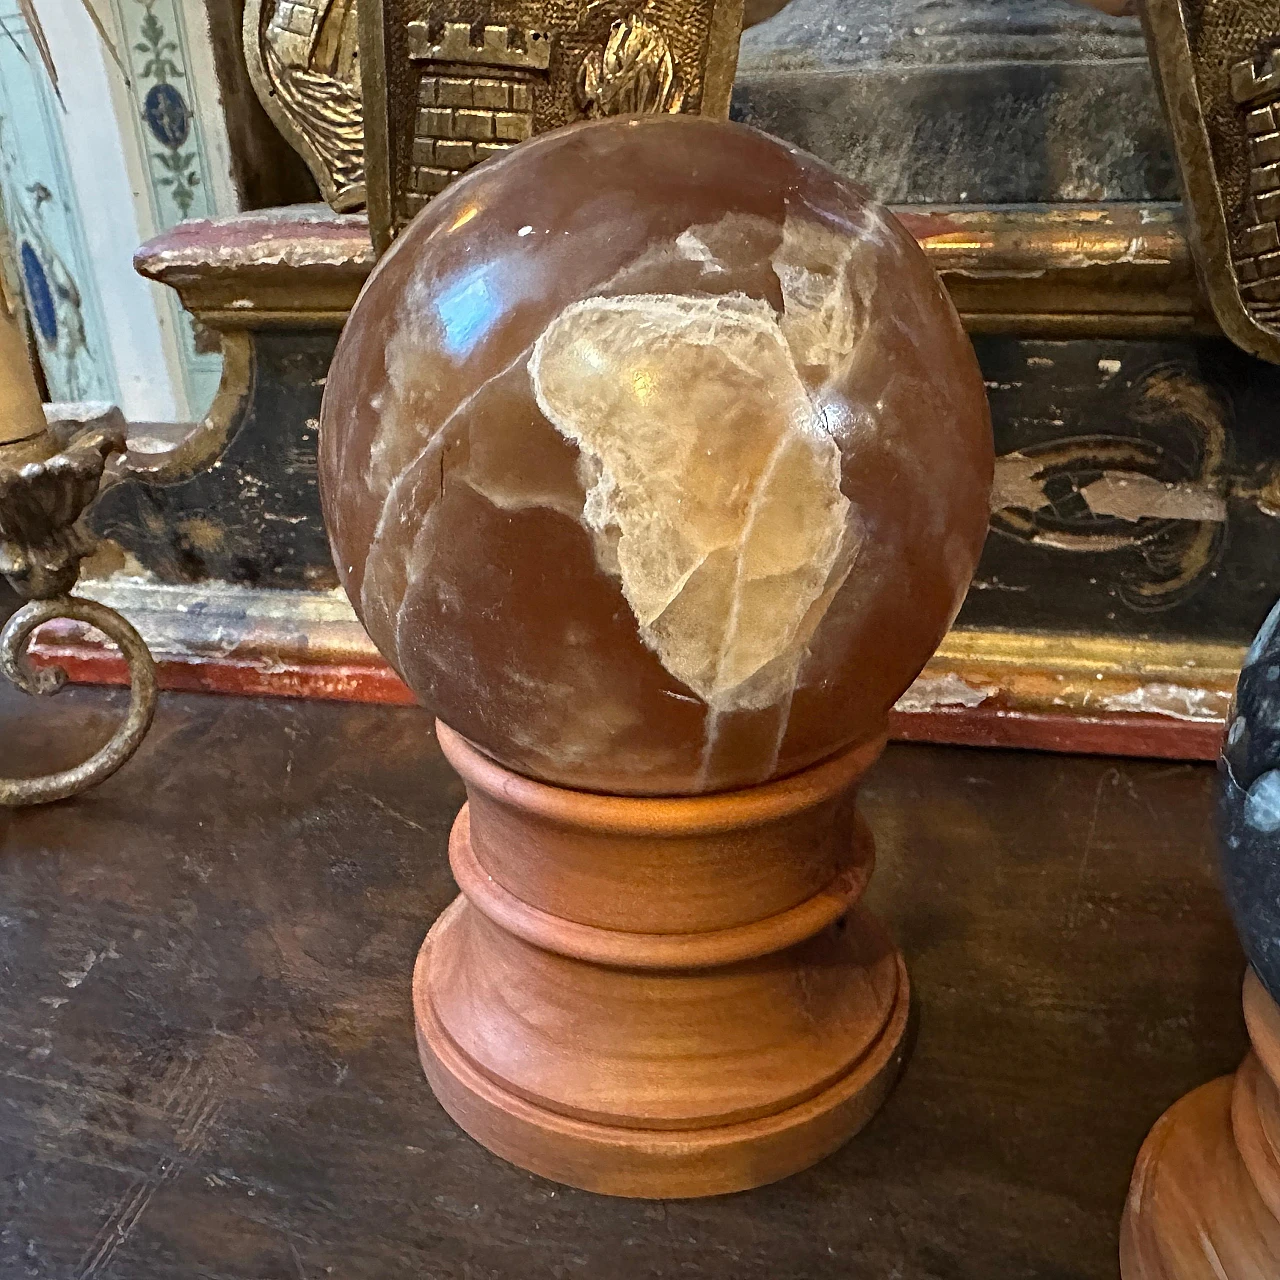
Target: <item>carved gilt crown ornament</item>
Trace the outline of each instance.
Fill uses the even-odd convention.
[[[633,113],[694,113],[727,117],[742,22],[742,0],[460,0],[360,0],[360,16],[368,205],[374,245],[380,252],[422,207],[468,169],[532,136],[583,119]]]
[[[309,165],[326,201],[338,212],[360,208],[365,202],[363,114],[357,16],[358,0],[246,0],[243,23],[243,43],[248,70],[258,96],[275,125]]]
[[[1215,316],[1228,336],[1246,351],[1280,363],[1280,0],[1146,0],[1143,17],[1153,62],[1175,143],[1193,233],[1191,240]]]

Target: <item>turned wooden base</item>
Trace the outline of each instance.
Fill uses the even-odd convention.
[[[1155,1125],[1138,1155],[1121,1232],[1121,1268],[1123,1280],[1276,1280],[1280,1275],[1280,1095],[1275,1082],[1280,1078],[1280,1011],[1251,970],[1244,983],[1244,1009],[1253,1049],[1235,1075],[1212,1081],[1179,1100]]]
[[[462,894],[440,917],[421,949],[414,975],[415,1021],[423,1067],[440,1102],[463,1129],[502,1158],[554,1180],[606,1194],[659,1198],[708,1195],[750,1188],[794,1173],[834,1150],[868,1121],[891,1087],[902,1064],[910,993],[903,960],[881,927],[857,904],[871,872],[874,843],[854,811],[853,786],[883,746],[877,741],[779,783],[706,797],[657,799],[593,795],[544,785],[508,772],[440,724],[440,743],[467,785],[468,801],[453,827],[449,857]]]

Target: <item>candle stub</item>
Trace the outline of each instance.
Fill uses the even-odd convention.
[[[28,352],[15,316],[9,310],[2,290],[0,290],[0,445],[37,436],[46,429],[46,421],[36,381],[28,360]]]

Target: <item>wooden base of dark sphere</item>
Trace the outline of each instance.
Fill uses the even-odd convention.
[[[910,992],[902,958],[878,923],[857,904],[872,870],[873,842],[854,812],[854,786],[883,745],[875,742],[791,778],[739,792],[666,799],[603,796],[550,787],[512,774],[439,725],[441,744],[468,786],[468,803],[454,824],[449,857],[463,895],[442,914],[421,949],[414,975],[415,1022],[423,1066],[439,1101],[464,1130],[499,1156],[550,1179],[604,1194],[651,1198],[700,1196],[748,1189],[797,1172],[836,1149],[866,1123],[884,1099],[902,1067]]]
[[[1280,1091],[1280,1010],[1251,971],[1245,980],[1244,1007],[1253,1049],[1235,1075],[1214,1080],[1182,1098],[1155,1124],[1137,1159],[1121,1231],[1121,1268],[1123,1280],[1276,1280],[1280,1275]]]

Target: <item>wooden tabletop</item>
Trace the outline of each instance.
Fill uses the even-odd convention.
[[[863,808],[878,838],[879,864],[867,901],[890,923],[906,953],[918,1004],[918,1037],[904,1078],[878,1118],[838,1155],[781,1184],[721,1199],[651,1203],[611,1200],[559,1187],[505,1165],[461,1134],[437,1106],[418,1068],[410,1009],[409,972],[424,931],[455,892],[445,860],[446,831],[463,796],[421,711],[334,703],[164,695],[153,732],[132,764],[95,792],[68,803],[0,816],[0,1278],[171,1280],[545,1280],[722,1277],[726,1280],[1068,1280],[1116,1277],[1117,1228],[1132,1161],[1151,1122],[1186,1089],[1233,1068],[1246,1047],[1238,1001],[1243,962],[1216,888],[1210,822],[1215,775],[1209,766],[916,746],[891,747],[867,780]],[[71,764],[123,706],[120,693],[78,688],[42,702],[0,692],[0,769],[9,774]]]

